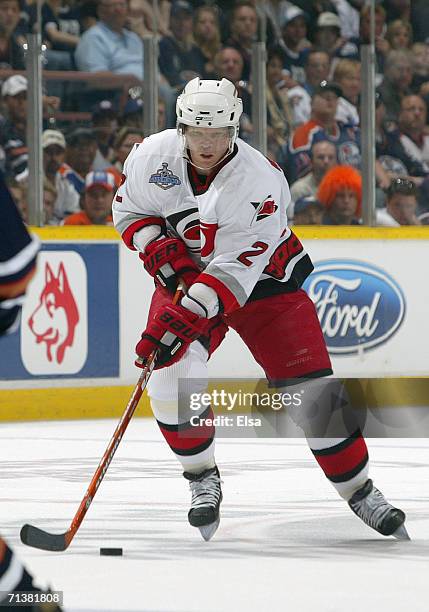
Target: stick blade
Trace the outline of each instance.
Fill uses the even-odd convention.
[[[70,541],[67,536],[68,532],[61,534],[51,534],[45,531],[31,525],[25,523],[20,532],[20,537],[22,542],[27,545],[36,548],[49,551],[65,551],[68,547]]]

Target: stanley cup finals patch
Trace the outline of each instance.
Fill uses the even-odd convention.
[[[174,175],[172,171],[168,169],[168,162],[162,162],[162,168],[159,168],[155,173],[150,176],[149,183],[153,183],[162,189],[166,190],[181,184],[181,182],[178,176]]]

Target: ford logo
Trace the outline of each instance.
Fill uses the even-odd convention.
[[[333,354],[350,354],[373,348],[387,341],[401,326],[405,313],[405,300],[401,289],[393,278],[384,271],[370,264],[352,260],[325,260],[317,263],[313,272],[306,280],[303,287],[316,306],[319,319],[329,352]]]

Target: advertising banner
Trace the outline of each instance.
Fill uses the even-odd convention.
[[[314,263],[315,269],[303,286],[315,304],[336,375],[348,376],[429,376],[429,320],[427,314],[427,305],[429,301],[429,284],[418,270],[418,262],[425,260],[425,253],[429,253],[429,244],[425,241],[411,241],[339,240],[335,241],[306,241],[306,247]]]
[[[422,240],[317,240],[307,238],[302,241],[316,267],[303,286],[315,304],[336,376],[360,377],[429,376],[429,319],[428,315],[429,283],[418,269],[418,263],[429,257],[429,242]],[[121,338],[124,342],[122,353],[122,375],[130,381],[134,379],[133,351],[138,335],[144,327],[153,287],[151,280],[143,271],[134,253],[124,249],[121,269],[126,289],[121,296],[121,312],[125,310]],[[209,374],[214,377],[262,377],[263,372],[237,334],[231,329],[222,344],[209,361]]]
[[[77,418],[83,414],[98,416],[120,413],[140,373],[134,364],[136,343],[145,327],[153,289],[153,279],[145,272],[138,256],[123,245],[112,228],[104,229],[105,238],[96,238],[62,228],[65,239],[56,236],[43,240],[36,274],[30,285],[18,330],[2,339],[0,358],[0,419],[15,418],[18,405],[24,419],[30,414],[37,418]],[[358,229],[361,235],[341,238],[316,239],[305,227],[302,238],[315,268],[303,286],[315,304],[336,377],[385,379],[429,376],[429,286],[423,269],[429,254],[429,239],[379,239],[377,230]],[[238,335],[231,329],[222,344],[208,362],[210,379],[263,379],[264,373]],[[144,409],[150,411],[145,395],[142,401]]]
[[[18,330],[2,339],[0,367],[0,380],[27,380],[69,378],[119,377],[119,302],[118,298],[119,268],[119,244],[103,243],[74,244],[66,243],[44,243],[38,259],[37,272],[30,285],[22,312],[21,324]]]

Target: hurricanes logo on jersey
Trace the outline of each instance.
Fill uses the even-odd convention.
[[[268,217],[273,214],[277,211],[278,207],[273,199],[271,193],[261,202],[250,202],[255,209],[255,213],[252,219],[251,224],[255,221],[259,221]]]
[[[162,168],[160,168],[154,173],[150,176],[149,183],[152,183],[164,190],[166,190],[181,184],[179,177],[175,175],[168,167],[168,162],[162,162]]]

